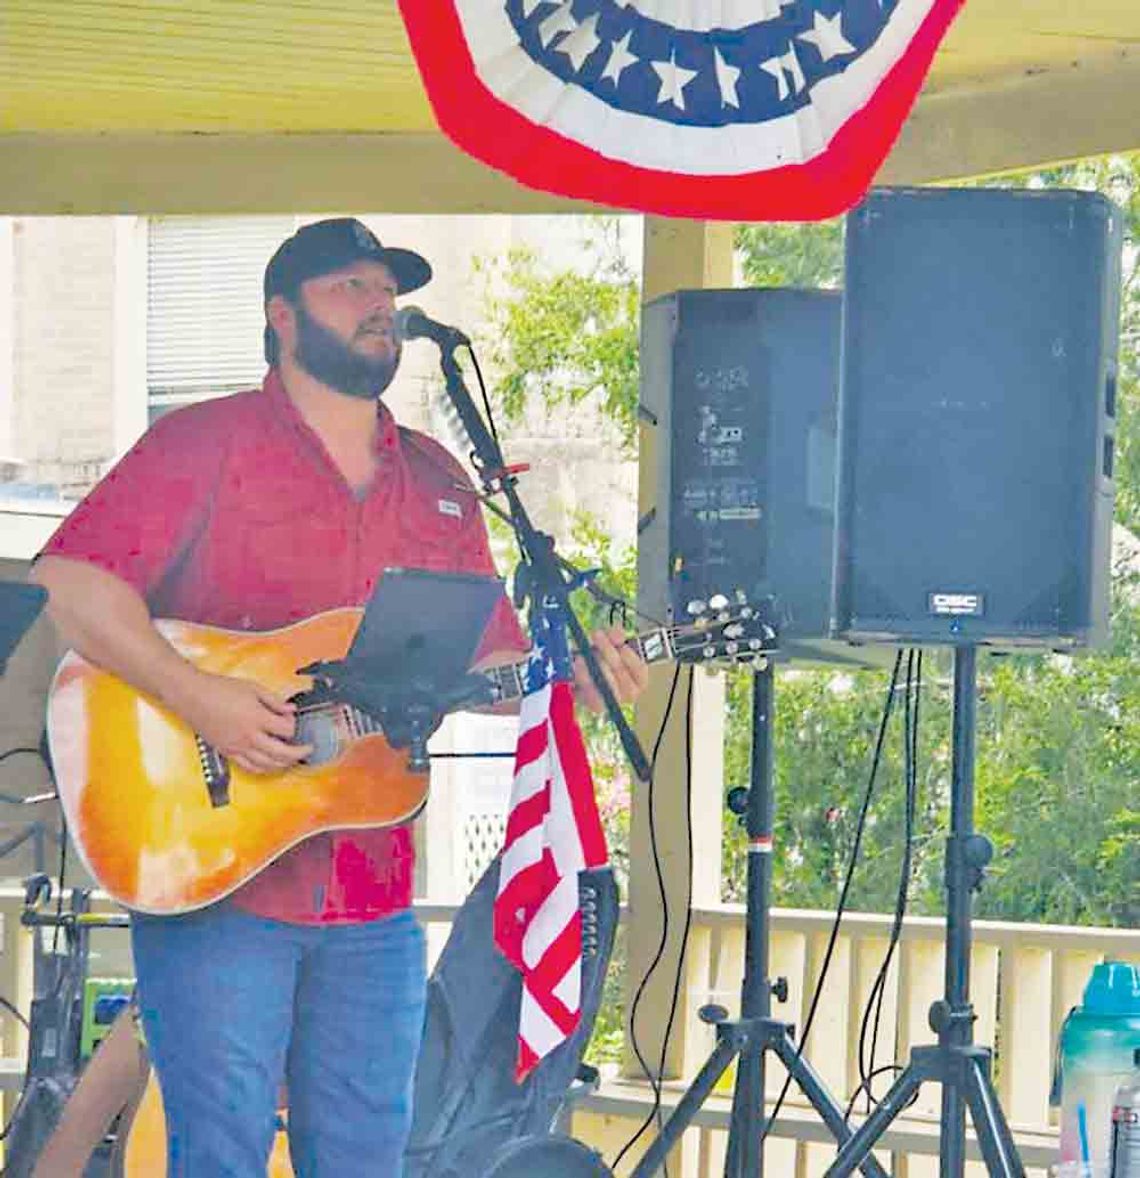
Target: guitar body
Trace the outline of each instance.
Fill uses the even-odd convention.
[[[237,889],[290,847],[320,831],[391,826],[411,820],[427,800],[428,776],[407,770],[407,753],[393,750],[379,733],[347,735],[330,759],[275,774],[250,774],[228,765],[224,803],[212,798],[197,737],[178,717],[119,679],[70,652],[58,668],[49,698],[47,728],[57,784],[71,833],[90,871],[111,896],[129,908],[155,914],[182,913],[209,905]],[[342,608],[276,631],[249,634],[171,620],[156,623],[166,638],[190,661],[205,671],[251,679],[288,696],[311,686],[295,669],[316,661],[343,658],[359,623],[361,610]]]
[[[153,1178],[166,1173],[167,1153],[166,1125],[160,1087],[152,1069],[142,1096],[130,1117],[124,1144],[118,1147],[112,1171],[123,1178]],[[276,1133],[266,1172],[266,1178],[293,1178],[286,1131],[282,1126]]]
[[[427,799],[428,775],[409,769],[409,754],[390,747],[372,717],[316,691],[298,667],[344,659],[363,613],[351,608],[326,612],[273,632],[243,632],[162,619],[154,624],[182,655],[205,672],[248,679],[287,696],[309,692],[296,711],[298,741],[315,747],[305,763],[277,774],[250,774],[228,763],[173,713],[122,680],[70,652],[59,665],[48,699],[47,728],[56,782],[71,834],[90,872],[113,898],[132,910],[161,915],[190,912],[224,898],[297,843],[323,831],[381,828],[405,823],[418,813]],[[737,604],[715,596],[691,626],[661,628],[629,640],[648,663],[664,659],[726,660],[761,665],[776,636],[771,626],[741,596]],[[528,661],[483,670],[489,701],[498,703],[524,694]]]

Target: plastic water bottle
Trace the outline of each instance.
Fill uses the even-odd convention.
[[[1112,1161],[1111,1178],[1140,1178],[1140,1048],[1134,1052],[1134,1069],[1132,1075],[1116,1092],[1112,1116]]]
[[[1082,1004],[1071,1012],[1060,1032],[1061,1163],[1080,1163],[1092,1178],[1109,1178],[1111,1173],[1112,1115],[1115,1094],[1132,1076],[1134,1054],[1140,1047],[1140,967],[1120,962],[1106,962],[1095,967],[1085,989]]]

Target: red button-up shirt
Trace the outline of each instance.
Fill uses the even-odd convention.
[[[43,552],[88,561],[125,580],[144,596],[153,615],[235,629],[272,630],[332,608],[363,605],[385,566],[415,567],[444,572],[494,572],[482,515],[461,467],[442,447],[421,433],[399,428],[386,408],[379,406],[376,478],[363,495],[355,492],[288,396],[275,369],[269,371],[262,389],[202,402],[162,417],[63,523]],[[325,923],[371,919],[408,906],[412,895],[413,845],[409,827],[315,835],[286,853],[233,895],[232,902],[259,915],[300,923]],[[505,597],[487,628],[477,658],[497,651],[523,651],[527,644]]]

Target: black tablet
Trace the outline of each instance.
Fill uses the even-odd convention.
[[[468,671],[495,606],[504,593],[503,583],[498,577],[434,572],[405,568],[386,568],[377,582],[346,658],[349,667],[367,665],[370,674],[382,673],[387,677],[426,679],[443,684],[455,682]]]

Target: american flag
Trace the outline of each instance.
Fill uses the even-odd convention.
[[[571,683],[557,677],[539,642],[528,670],[528,690],[522,699],[514,775],[493,920],[495,942],[504,955],[523,974],[516,1079],[521,1082],[542,1059],[575,1031],[580,1018],[582,944],[578,873],[607,862],[606,843],[595,800],[592,776],[575,716]]]
[[[860,200],[905,122],[943,35],[966,0],[399,0],[422,79],[441,129],[465,152],[534,188],[626,208],[675,216],[745,220],[807,220],[836,215]]]

